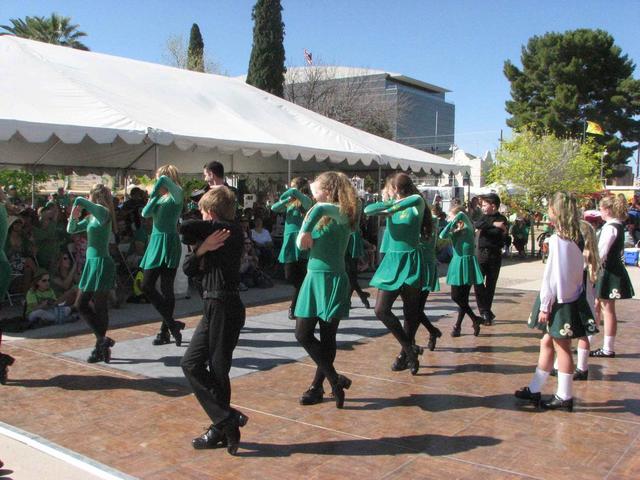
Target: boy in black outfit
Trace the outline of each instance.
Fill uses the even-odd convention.
[[[500,199],[498,195],[494,193],[481,196],[481,207],[483,214],[474,224],[475,229],[479,231],[478,242],[478,259],[485,283],[474,285],[476,300],[480,314],[484,320],[484,325],[491,326],[495,317],[491,309],[502,260],[502,251],[507,233],[507,219],[499,213]]]
[[[240,427],[247,423],[247,416],[230,407],[231,389],[229,377],[233,353],[238,341],[240,331],[245,322],[245,308],[239,295],[239,271],[244,237],[240,226],[234,221],[236,200],[234,192],[224,186],[215,186],[205,193],[198,203],[204,219],[184,221],[180,229],[185,244],[194,245],[194,250],[185,260],[183,270],[189,276],[202,276],[203,317],[196,329],[181,363],[184,374],[191,385],[197,399],[213,423],[206,432],[192,441],[193,447],[197,449],[213,448],[225,446],[230,454],[236,454],[240,438]]]

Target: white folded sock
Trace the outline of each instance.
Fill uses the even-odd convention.
[[[533,393],[539,393],[546,382],[549,376],[550,372],[543,370],[537,367],[534,375],[529,385],[529,390]]]
[[[593,341],[595,337],[595,335],[591,335],[587,336],[587,338],[591,347],[593,345]]]
[[[563,400],[567,400],[572,398],[572,393],[573,373],[566,373],[558,372],[558,383],[556,395]]]
[[[588,366],[589,350],[587,349],[578,348],[577,351],[577,368],[582,371],[586,371],[588,370]]]
[[[615,337],[613,336],[604,336],[603,350],[607,353],[611,353],[615,352],[614,347],[614,343]]]

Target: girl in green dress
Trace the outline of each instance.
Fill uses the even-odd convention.
[[[574,366],[571,350],[571,339],[580,338],[597,332],[593,313],[587,301],[584,286],[584,241],[580,232],[579,215],[575,197],[564,192],[557,192],[549,203],[549,217],[556,225],[556,233],[549,238],[549,256],[545,266],[540,293],[534,304],[528,323],[529,328],[536,328],[543,331],[537,368],[529,385],[515,392],[517,398],[527,400],[543,408],[573,410],[572,386],[574,373]],[[549,376],[553,366],[554,352],[558,355],[558,384],[556,393],[550,400],[541,400],[541,390]]]
[[[0,248],[0,301],[4,301],[11,278],[11,268],[9,262],[5,253],[4,248]],[[0,246],[4,246],[6,242],[8,231],[8,216],[5,204],[6,195],[1,187],[0,190]],[[14,358],[9,355],[0,353],[0,383],[5,385],[7,378],[8,367],[14,363]],[[0,344],[2,339],[2,333],[0,330]]]
[[[591,352],[589,356],[611,358],[615,357],[614,343],[617,332],[617,319],[615,307],[615,301],[619,299],[626,299],[634,297],[634,291],[625,266],[622,260],[624,248],[624,222],[627,217],[627,204],[625,198],[609,196],[601,200],[599,207],[602,218],[606,223],[601,230],[598,245],[599,254],[603,267],[600,272],[596,284],[596,309],[600,310],[604,319],[604,340],[603,347]]]
[[[91,190],[89,196],[90,200],[80,197],[75,199],[67,227],[67,233],[74,234],[87,231],[87,247],[85,264],[79,284],[78,311],[93,331],[96,338],[95,347],[87,361],[91,363],[102,361],[109,362],[111,357],[111,347],[115,344],[114,340],[106,336],[109,322],[108,313],[108,296],[115,283],[115,264],[109,253],[109,241],[112,229],[114,215],[112,198],[110,190],[102,184],[97,184]],[[84,219],[80,220],[81,212],[84,208],[88,214]]]
[[[175,299],[174,292],[174,282],[181,255],[181,244],[177,228],[178,222],[183,206],[183,191],[179,184],[178,170],[172,165],[166,165],[159,168],[156,173],[156,182],[151,192],[149,200],[141,212],[142,218],[153,218],[153,227],[145,253],[140,262],[140,267],[143,271],[142,289],[148,299],[162,317],[161,329],[153,341],[153,345],[161,345],[170,343],[170,332],[174,338],[177,346],[181,346],[182,332],[185,326],[183,322],[174,320]],[[156,288],[157,279],[160,278],[160,293]]]
[[[310,249],[307,273],[301,287],[295,311],[296,323],[296,338],[316,364],[317,368],[313,383],[300,399],[300,404],[307,405],[322,402],[324,378],[328,379],[331,385],[337,408],[343,408],[345,396],[344,390],[350,388],[351,380],[342,375],[338,375],[333,365],[336,354],[336,334],[340,320],[349,316],[349,297],[350,287],[345,269],[344,258],[349,236],[355,227],[357,203],[355,190],[345,174],[338,172],[325,172],[317,177],[311,185],[312,194],[318,203],[308,211],[296,241],[300,249]],[[315,337],[314,333],[317,323],[320,327],[320,341]]]
[[[308,179],[301,177],[296,177],[291,181],[290,188],[280,196],[279,201],[272,205],[271,210],[277,213],[285,213],[283,241],[278,260],[284,267],[285,279],[289,281],[294,288],[294,292],[288,313],[289,319],[294,319],[294,313],[300,288],[305,277],[308,257],[308,252],[299,249],[296,244],[296,239],[306,213],[313,205]]]
[[[394,176],[390,186],[391,199],[368,205],[363,212],[367,215],[389,215],[387,222],[385,255],[370,283],[371,286],[378,288],[375,310],[377,318],[381,320],[400,344],[406,356],[407,365],[413,375],[417,374],[419,367],[418,355],[422,353],[422,348],[414,344],[411,332],[415,334],[421,318],[420,311],[420,294],[427,280],[426,274],[419,249],[420,234],[424,218],[425,202],[408,174],[400,173]],[[399,319],[392,313],[392,305],[399,295],[402,299],[406,330],[401,326]]]
[[[474,230],[472,223],[463,211],[461,206],[454,206],[449,211],[447,224],[440,234],[441,239],[451,238],[453,250],[453,255],[449,264],[447,279],[447,284],[451,286],[451,298],[458,306],[458,315],[456,323],[451,333],[451,337],[459,337],[461,332],[461,324],[466,314],[472,319],[474,336],[479,336],[480,326],[483,321],[482,317],[475,314],[469,304],[469,293],[472,285],[483,283],[483,276],[477,259],[475,255]]]

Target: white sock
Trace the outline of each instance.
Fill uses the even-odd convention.
[[[529,390],[533,393],[539,393],[546,382],[550,373],[541,369],[537,367],[533,377],[529,385]]]
[[[582,371],[586,371],[588,370],[588,366],[589,350],[587,349],[578,348],[577,351],[577,368]]]
[[[595,335],[591,335],[587,336],[590,346],[591,345],[593,345],[593,341],[595,337]]]
[[[558,360],[557,356],[554,358],[553,369],[558,370]]]
[[[605,334],[604,338],[603,349],[605,353],[612,353],[615,351],[614,348],[614,343],[615,337],[613,336],[606,336]]]
[[[572,391],[573,373],[566,373],[558,372],[558,383],[556,395],[563,400],[568,400],[572,398]]]

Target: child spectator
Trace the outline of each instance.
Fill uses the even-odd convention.
[[[53,324],[59,324],[77,320],[71,316],[71,307],[59,305],[56,295],[50,285],[50,274],[45,270],[40,268],[33,279],[32,286],[26,294],[26,318],[30,325],[38,323]]]

